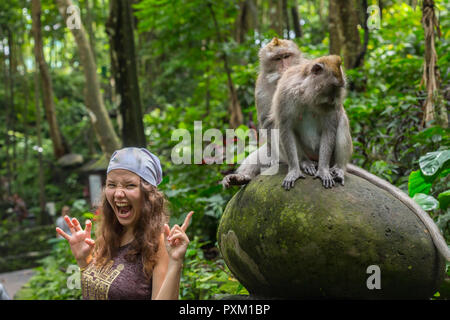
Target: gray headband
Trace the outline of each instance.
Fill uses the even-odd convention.
[[[144,148],[127,147],[116,151],[112,154],[107,170],[108,174],[111,170],[120,169],[124,169],[132,172],[138,175],[146,181],[154,186],[159,185],[162,179],[162,169],[158,157],[151,153],[151,152]]]

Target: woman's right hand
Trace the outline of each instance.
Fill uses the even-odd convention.
[[[70,230],[71,235],[66,234],[63,230],[57,227],[56,232],[66,239],[69,243],[72,253],[77,261],[80,268],[84,268],[91,262],[92,258],[92,253],[94,248],[95,242],[91,237],[91,232],[92,224],[90,220],[87,220],[85,230],[81,228],[80,224],[76,218],[72,218],[72,220],[66,215],[64,219]]]

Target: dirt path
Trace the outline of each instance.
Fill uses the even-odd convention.
[[[6,290],[8,296],[12,299],[18,290],[30,279],[33,274],[33,269],[24,269],[26,270],[21,270],[5,273],[0,274],[0,282]]]

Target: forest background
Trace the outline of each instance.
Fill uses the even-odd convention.
[[[160,187],[170,202],[171,224],[180,222],[189,210],[196,212],[188,233],[192,241],[187,254],[180,294],[181,299],[207,299],[222,294],[247,294],[245,290],[227,269],[217,249],[216,234],[217,226],[226,204],[237,189],[223,190],[219,182],[224,175],[233,171],[237,165],[223,164],[206,164],[178,165],[171,161],[172,149],[180,142],[171,136],[175,129],[187,129],[194,137],[194,121],[202,121],[202,129],[216,128],[223,132],[228,128],[248,130],[257,127],[254,88],[259,66],[258,50],[275,36],[294,40],[307,58],[331,54],[342,55],[349,84],[345,108],[349,117],[354,146],[352,162],[387,180],[407,192],[428,211],[450,242],[449,179],[449,152],[448,110],[450,98],[450,21],[448,17],[450,3],[446,1],[345,0],[234,0],[214,1],[192,0],[79,0],[11,0],[0,2],[0,214],[0,272],[36,267],[34,276],[16,298],[25,299],[80,299],[80,291],[69,267],[75,264],[67,244],[55,238],[54,223],[63,205],[71,206],[71,214],[82,220],[96,218],[86,190],[90,173],[103,170],[111,152],[123,146],[145,146],[160,157],[165,175]],[[26,202],[29,217],[19,222],[12,197],[16,193]],[[50,215],[48,202],[55,203],[56,216]],[[233,141],[213,141],[218,146],[233,145]],[[445,287],[435,298],[445,297]],[[242,159],[246,154],[235,155],[234,161]]]

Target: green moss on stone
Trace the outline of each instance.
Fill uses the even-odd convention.
[[[235,194],[226,207],[218,229],[219,246],[227,264],[235,275],[252,294],[275,297],[304,298],[336,297],[341,298],[423,298],[432,295],[442,280],[444,272],[444,263],[423,224],[410,209],[386,192],[358,177],[348,174],[345,186],[338,186],[330,190],[324,189],[319,180],[308,178],[297,181],[293,190],[286,191],[280,186],[287,170],[283,167],[279,174],[272,176],[259,176]],[[381,270],[382,290],[368,290],[366,284],[369,275],[365,271],[369,265],[379,265]]]

